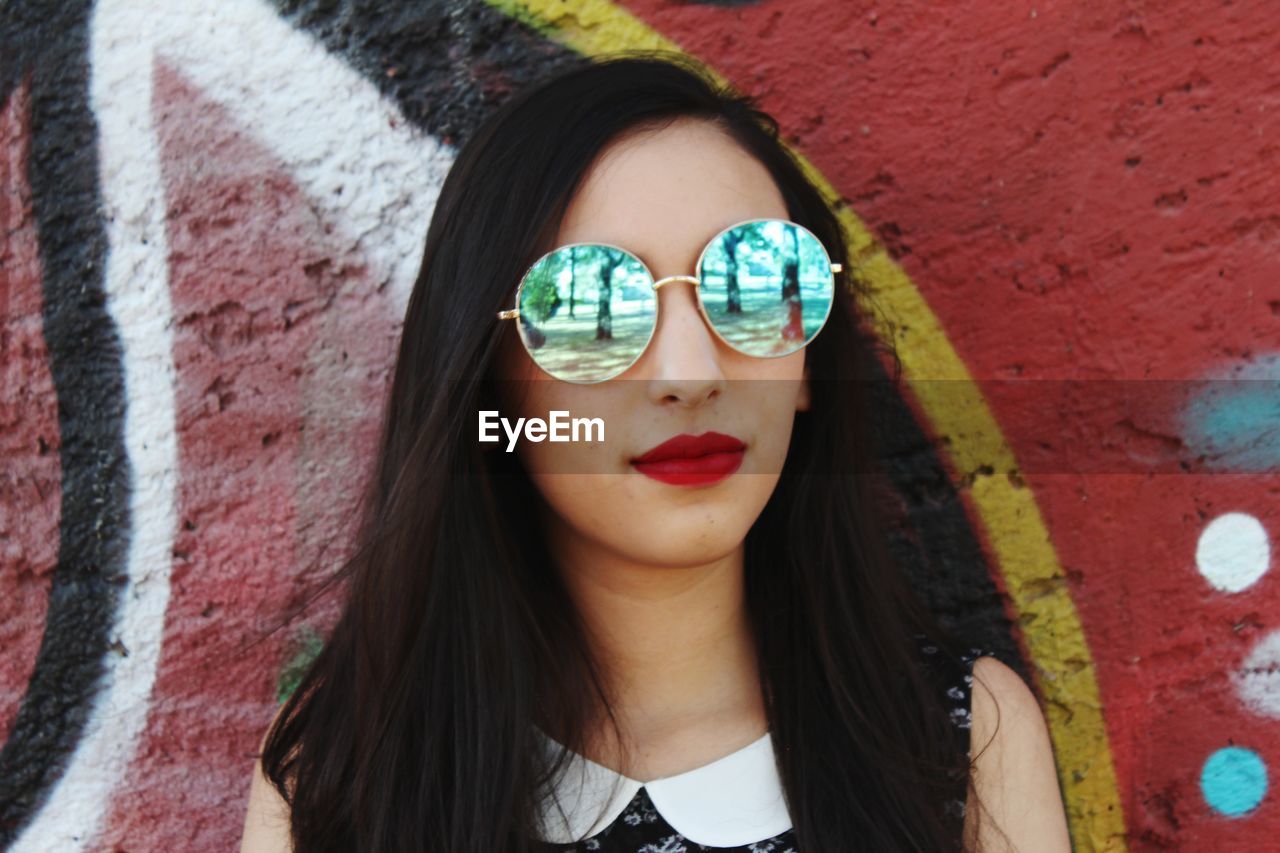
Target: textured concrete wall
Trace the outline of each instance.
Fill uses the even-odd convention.
[[[1280,581],[1273,572],[1280,410],[1280,27],[1268,3],[1129,3],[709,2],[509,0],[359,4],[107,0],[6,6],[0,45],[0,785],[0,838],[21,850],[226,850],[238,839],[256,739],[334,614],[332,602],[276,633],[267,633],[344,540],[347,505],[372,450],[374,420],[434,199],[458,143],[510,91],[575,54],[664,45],[694,54],[762,102],[841,204],[863,275],[883,312],[879,330],[902,354],[908,391],[884,399],[886,451],[904,514],[893,541],[931,605],[968,637],[998,650],[1032,682],[1048,714],[1077,850],[1259,848],[1280,834],[1274,776],[1280,765]]]

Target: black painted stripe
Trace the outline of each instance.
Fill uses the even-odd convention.
[[[106,310],[103,278],[107,241],[99,209],[97,128],[89,106],[87,55],[89,2],[11,4],[5,40],[23,45],[17,56],[30,63],[26,68],[7,67],[2,76],[8,91],[28,72],[31,80],[32,136],[28,172],[43,272],[43,329],[57,401],[62,475],[58,562],[52,575],[45,628],[35,667],[13,727],[0,755],[0,842],[9,844],[35,815],[83,735],[102,674],[121,593],[131,521],[129,513],[129,465],[123,441],[124,392],[119,336]]]

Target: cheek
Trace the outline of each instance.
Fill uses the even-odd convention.
[[[784,358],[757,362],[749,380],[734,383],[734,390],[741,394],[745,408],[749,411],[755,440],[755,458],[752,469],[755,474],[779,476],[786,461],[794,426],[797,409],[807,407],[807,388],[804,376],[804,351]]]
[[[619,475],[627,472],[626,433],[628,402],[604,387],[580,386],[544,378],[511,384],[512,395],[510,413],[503,413],[514,426],[517,418],[525,418],[526,428],[517,439],[515,451],[531,476],[584,477],[588,492],[594,490],[589,478],[595,475]],[[527,423],[536,418],[547,425],[540,440],[534,440],[527,431]],[[554,426],[557,440],[551,440]]]
[[[753,472],[764,475],[779,476],[786,462],[795,421],[795,405],[796,395],[793,391],[784,393],[762,394],[758,404],[759,418],[756,422],[756,439]],[[785,390],[779,382],[777,390]]]

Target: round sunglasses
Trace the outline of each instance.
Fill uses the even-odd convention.
[[[842,266],[832,262],[822,242],[804,226],[784,219],[764,218],[743,221],[722,229],[702,248],[693,275],[673,275],[656,281],[646,265],[634,254],[616,245],[592,242],[567,244],[549,251],[530,266],[517,287],[514,308],[498,312],[498,319],[517,319],[521,341],[538,367],[558,380],[582,384],[601,382],[621,374],[638,360],[647,347],[657,326],[657,289],[668,282],[685,281],[695,285],[699,310],[717,337],[734,350],[753,357],[770,358],[789,355],[809,344],[825,324],[834,303],[834,275]]]

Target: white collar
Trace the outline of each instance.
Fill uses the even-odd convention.
[[[771,734],[767,733],[749,745],[700,767],[644,783],[621,774],[572,751],[560,775],[554,781],[555,801],[542,797],[541,840],[563,844],[593,836],[614,821],[623,811],[641,787],[645,787],[656,810],[671,827],[692,842],[712,847],[734,847],[770,838],[792,827],[776,766]],[[536,726],[548,755],[564,746]]]

